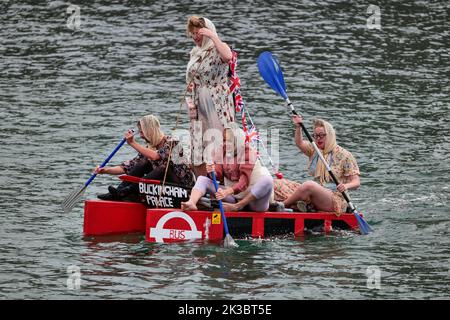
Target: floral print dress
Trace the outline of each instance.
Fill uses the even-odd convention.
[[[350,180],[350,176],[359,175],[360,173],[356,160],[350,152],[338,145],[335,148],[326,159],[332,171],[340,183],[348,183]],[[336,190],[336,186],[327,172],[325,178],[326,183],[321,185],[333,191],[332,200],[334,210],[337,215],[346,212],[348,204],[341,193]],[[322,160],[313,158],[318,158],[312,145],[310,144],[307,151],[307,155],[309,156],[309,164],[308,166],[310,171],[316,171],[310,168],[314,161],[320,161]],[[320,184],[320,180],[316,179],[314,180]]]
[[[188,83],[187,96],[188,104],[191,102],[195,109],[193,116],[191,112],[190,130],[191,134],[192,147],[202,145],[202,151],[206,146],[203,140],[205,131],[211,128],[219,130],[221,134],[223,130],[230,123],[235,122],[235,116],[233,96],[229,91],[228,80],[229,65],[225,62],[223,62],[216,48],[213,45],[207,52],[203,59],[196,62],[187,70],[189,79],[193,79]],[[198,165],[202,163],[204,159],[196,159],[193,164]]]
[[[170,164],[175,175],[180,179],[181,183],[185,186],[192,186],[194,183],[193,174],[188,165],[180,161],[173,161],[174,158],[179,159],[183,159],[183,148],[176,148],[178,141],[166,136],[161,141],[157,146],[156,150],[161,158],[157,160],[150,160],[140,153],[136,157],[131,160],[126,161],[121,163],[120,167],[121,166],[124,170],[126,174],[136,165],[143,165],[148,164],[153,170],[158,169],[163,169],[165,170],[169,156],[170,152],[170,146],[171,142],[173,143],[172,148],[172,155]],[[175,155],[174,152],[178,152],[180,154]]]

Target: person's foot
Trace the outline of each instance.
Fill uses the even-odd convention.
[[[301,212],[308,212],[307,208],[307,204],[303,201],[298,201],[297,203],[297,207],[300,213]]]
[[[237,204],[229,203],[222,202],[223,207],[224,211],[229,212],[234,212],[239,211],[239,206]]]
[[[101,194],[97,195],[97,198],[102,200],[109,201],[113,201],[114,199],[113,200],[113,195],[110,193],[104,193],[106,194]]]
[[[119,198],[118,191],[114,186],[110,186],[109,185],[108,190],[112,197],[112,200],[118,200]]]
[[[190,201],[186,201],[188,202],[181,202],[181,209],[187,211],[193,211],[198,210],[196,205],[192,202]]]

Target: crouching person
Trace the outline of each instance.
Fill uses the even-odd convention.
[[[273,187],[273,179],[266,167],[263,166],[257,158],[256,150],[245,144],[245,133],[233,123],[230,127],[225,129],[223,133],[224,138],[223,140],[222,155],[220,163],[211,164],[206,166],[208,176],[214,171],[218,182],[222,180],[224,183],[220,185],[216,193],[212,178],[205,176],[199,176],[192,190],[190,200],[182,203],[182,210],[197,210],[197,203],[200,198],[207,193],[214,195],[217,200],[223,200],[223,207],[225,211],[238,211],[243,210],[246,206],[249,210],[261,212],[267,211],[269,207],[269,203],[273,201],[274,196]]]

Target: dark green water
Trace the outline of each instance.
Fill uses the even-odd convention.
[[[178,3],[134,1],[72,1],[80,6],[81,24],[77,32],[66,26],[68,1],[2,1],[0,5],[0,136],[1,140],[0,169],[0,299],[130,299],[325,299],[449,299],[450,229],[449,183],[450,171],[449,105],[450,74],[449,3],[444,1],[401,1],[377,2],[381,10],[381,30],[367,28],[368,2],[318,1],[285,2],[279,1],[185,1]],[[143,237],[127,236],[104,239],[82,239],[83,210],[81,203],[69,215],[61,212],[60,203],[69,193],[87,180],[94,165],[100,163],[121,139],[124,131],[143,115],[153,113],[159,116],[166,132],[173,128],[184,88],[185,69],[192,43],[185,35],[184,27],[187,16],[195,13],[208,17],[214,22],[221,37],[239,52],[239,69],[244,97],[257,127],[280,129],[280,168],[286,177],[299,181],[307,180],[306,161],[294,145],[292,126],[282,99],[274,94],[259,76],[255,61],[261,51],[270,50],[279,58],[290,98],[310,129],[313,117],[323,117],[335,125],[339,144],[354,152],[361,170],[362,187],[350,195],[376,231],[370,235],[340,234],[309,236],[304,239],[241,240],[239,248],[231,250],[208,244],[159,245],[145,243]],[[110,184],[116,183],[115,178],[101,176],[87,189],[86,198],[93,198]],[[81,268],[81,289],[67,289],[67,268],[72,264]],[[381,273],[380,289],[367,288],[367,267],[378,267]],[[116,163],[135,155],[126,145],[111,162]],[[187,115],[183,111],[181,128],[187,128]]]

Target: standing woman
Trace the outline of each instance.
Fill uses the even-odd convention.
[[[191,51],[186,73],[186,102],[189,109],[191,141],[191,151],[195,175],[207,175],[203,152],[209,141],[203,141],[205,132],[209,129],[216,129],[215,133],[222,134],[223,130],[235,121],[233,97],[229,91],[228,80],[229,62],[232,57],[232,52],[229,46],[220,40],[213,23],[206,17],[190,16],[187,23],[187,34],[193,39],[195,46]]]
[[[296,144],[305,155],[309,157],[309,173],[314,177],[314,181],[308,181],[301,184],[295,191],[295,192],[284,201],[284,206],[289,207],[300,200],[308,204],[312,204],[316,210],[323,211],[334,211],[337,215],[346,212],[347,204],[341,192],[348,190],[357,189],[360,185],[360,172],[354,156],[348,151],[337,144],[335,131],[331,124],[321,119],[314,120],[314,134],[312,135],[318,148],[324,157],[340,184],[336,187],[327,170],[310,142],[302,139],[301,127],[302,119],[300,116],[293,116],[293,121],[296,126],[295,139]]]

